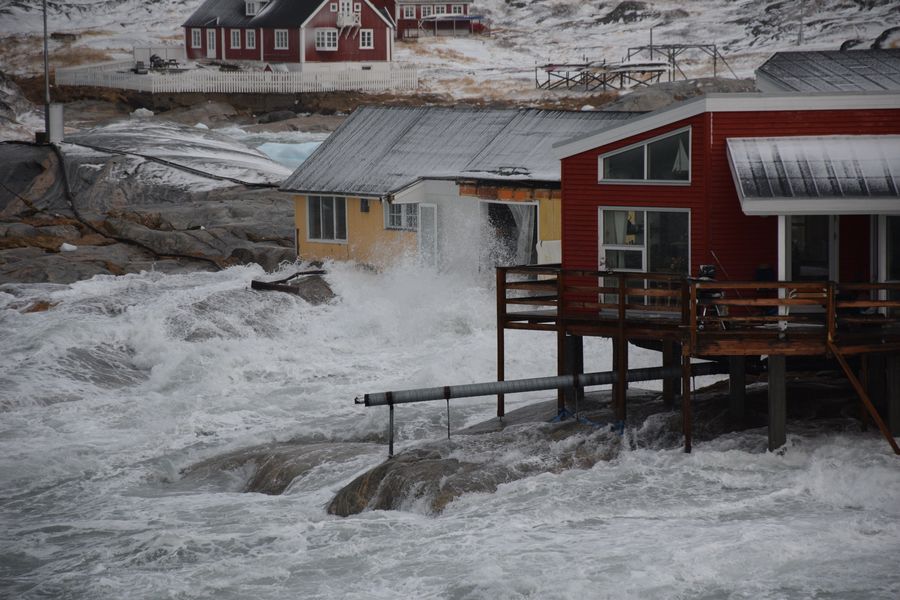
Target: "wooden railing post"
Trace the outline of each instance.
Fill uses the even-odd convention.
[[[836,310],[836,287],[834,282],[828,281],[826,287],[826,336],[826,340],[829,344],[835,342],[835,337],[837,321]]]

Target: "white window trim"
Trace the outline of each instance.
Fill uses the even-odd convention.
[[[458,15],[463,15],[465,14],[464,9],[464,5],[460,4],[454,4],[452,5],[451,6],[451,14]]]
[[[691,126],[686,126],[645,140],[602,154],[598,156],[598,172],[597,177],[598,183],[620,185],[663,185],[686,186],[690,185],[692,181],[692,167],[694,147]],[[688,176],[686,180],[653,180],[647,178],[648,161],[647,156],[647,146],[655,141],[681,134],[686,131],[688,132],[689,145],[688,158]],[[608,157],[644,146],[644,179],[604,179],[603,174],[603,160]]]
[[[259,7],[257,1],[245,1],[245,16],[253,16],[257,15],[259,11]]]
[[[418,203],[385,203],[383,212],[384,214],[384,229],[396,231],[418,231]],[[394,206],[400,207],[401,211],[400,218],[402,224],[400,226],[390,225],[390,208]],[[407,225],[410,211],[416,216],[416,224],[413,228]]]
[[[274,50],[289,50],[289,30],[285,29],[274,29]],[[280,33],[284,35],[284,39],[285,45],[279,45],[279,35]]]
[[[433,14],[438,15],[448,14],[447,13],[446,5],[444,4],[436,4],[438,5],[433,5],[432,10],[433,10]]]
[[[307,196],[306,200],[307,224],[306,239],[309,242],[346,245],[349,237],[347,213],[347,197],[341,196],[324,196],[318,195],[316,196]],[[311,198],[314,197],[321,199],[330,198],[336,201],[340,200],[344,202],[344,224],[345,238],[312,238],[310,234],[311,229]],[[337,231],[337,212],[335,209],[333,218],[335,219],[334,230]]]
[[[329,4],[329,8],[330,12],[334,13],[338,12],[338,4],[335,2],[333,2]]]
[[[241,41],[241,29],[231,29],[230,32],[230,49],[241,49],[242,46]],[[235,45],[235,41],[237,42]]]
[[[687,208],[656,207],[650,206],[632,206],[600,205],[598,209],[598,270],[605,271],[605,250],[640,251],[642,255],[642,266],[641,270],[622,268],[616,268],[615,271],[625,272],[646,273],[648,265],[649,233],[648,221],[646,213],[650,212],[665,213],[686,213],[688,217],[688,229],[687,234],[688,246],[686,271],[690,276],[692,247],[691,228],[692,228],[691,209]],[[623,211],[644,212],[644,245],[603,244],[603,211]]]
[[[202,48],[202,30],[197,28],[191,28],[191,48]]]
[[[429,5],[422,5],[421,8],[421,17],[424,18],[432,15],[433,13],[433,7]],[[426,13],[427,10],[427,15]]]
[[[361,13],[362,8],[361,3],[357,2],[358,3],[354,3],[353,8],[354,12],[357,13]]]
[[[404,19],[416,19],[416,5],[404,5],[403,7],[404,11],[403,16]]]
[[[315,28],[314,33],[315,49],[318,51],[327,51],[329,52],[338,50],[338,41],[339,33],[337,28]],[[329,45],[329,33],[334,35],[333,36],[334,45]],[[325,45],[320,45],[320,32],[322,35],[326,43]]]
[[[245,31],[246,37],[246,49],[256,49],[256,31],[252,29]]]
[[[359,49],[374,49],[374,29],[361,29],[359,37]],[[367,34],[368,35],[369,45],[363,45],[363,41]]]

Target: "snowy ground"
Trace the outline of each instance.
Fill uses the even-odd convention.
[[[624,60],[629,48],[649,44],[651,27],[655,44],[717,44],[737,77],[746,78],[775,51],[836,49],[845,41],[858,38],[866,48],[881,36],[885,48],[900,44],[900,15],[894,0],[808,0],[804,2],[767,2],[755,0],[712,0],[636,2],[584,2],[577,0],[475,0],[473,11],[484,15],[492,33],[489,37],[423,39],[413,43],[397,43],[397,60],[419,65],[423,91],[449,94],[455,97],[539,99],[548,95],[534,89],[534,68],[541,64],[605,60],[611,62]],[[75,0],[50,6],[49,31],[81,33],[77,42],[50,42],[54,65],[61,66],[129,56],[131,46],[182,42],[181,24],[198,5],[198,1],[162,0],[152,3],[135,0]],[[38,0],[0,0],[0,70],[17,73],[39,72],[41,19]],[[712,60],[702,52],[684,53],[680,63],[687,76],[712,76]]]

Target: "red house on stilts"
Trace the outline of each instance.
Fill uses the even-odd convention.
[[[555,146],[562,163],[562,265],[558,270],[539,269],[546,279],[516,279],[530,268],[498,270],[498,371],[503,379],[503,332],[506,328],[556,330],[561,374],[581,368],[581,335],[609,337],[615,341],[616,416],[625,417],[628,342],[662,348],[664,366],[680,367],[686,450],[691,448],[690,403],[691,358],[701,357],[729,363],[734,385],[732,412],[742,412],[745,356],[766,356],[769,376],[769,448],[785,444],[785,359],[789,356],[816,356],[834,359],[854,385],[870,415],[899,454],[891,433],[900,435],[900,94],[893,92],[864,93],[711,95],[687,101]],[[845,358],[860,355],[868,367],[866,388]],[[668,373],[664,397],[673,401],[676,381]],[[697,277],[709,272],[700,265],[712,265],[717,280]],[[541,290],[529,299],[509,290]]]

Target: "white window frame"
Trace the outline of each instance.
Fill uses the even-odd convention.
[[[334,13],[338,12],[338,4],[335,2],[333,2],[329,4],[329,8],[330,12]]]
[[[230,29],[230,49],[241,49],[241,29]]]
[[[455,15],[463,15],[465,14],[464,9],[464,5],[460,4],[454,4],[452,5],[451,6],[451,13]]]
[[[285,29],[274,29],[274,50],[289,50],[289,38],[290,40],[289,30]],[[283,35],[283,45],[279,43],[279,37]]]
[[[419,8],[421,8],[421,17],[423,18],[431,16],[433,13],[433,7],[429,5],[423,5]]]
[[[361,13],[362,8],[361,3],[357,2],[358,3],[354,3],[353,8],[354,12],[357,13]]]
[[[694,147],[692,136],[692,126],[686,126],[615,150],[598,156],[598,183],[625,185],[643,185],[647,184],[660,185],[690,185],[692,180],[692,158]],[[686,132],[688,132],[689,147],[688,152],[688,172],[687,179],[679,180],[655,180],[647,178],[649,165],[648,156],[648,147],[651,143]],[[643,146],[643,179],[611,179],[604,178],[604,159],[635,149]]]
[[[249,29],[245,31],[246,41],[245,45],[246,49],[256,49],[256,31],[253,29]]]
[[[403,16],[404,19],[416,19],[416,5],[404,5],[403,7],[404,11]]]
[[[418,231],[418,203],[386,203],[384,210],[384,228],[387,230],[397,230]]]
[[[338,28],[317,28],[314,30],[315,48],[318,51],[338,51]]]
[[[433,5],[433,14],[438,15],[442,15],[447,14],[447,9],[445,4],[436,4],[438,5]]]
[[[341,196],[326,196],[315,195],[307,197],[307,241],[324,243],[347,244],[348,232],[347,205],[346,198]],[[332,229],[334,236],[329,238],[323,237],[314,238],[311,234],[312,230],[312,210],[313,198],[320,202],[323,200],[330,200],[333,202],[332,215],[333,220]],[[337,208],[338,202],[343,203],[344,207],[343,213],[344,219],[343,227],[344,233],[344,238],[337,237],[338,225],[338,212]],[[320,206],[319,215],[320,221],[322,217],[322,211]],[[319,226],[320,232],[324,229],[321,225],[321,220]]]
[[[687,255],[687,263],[685,267],[685,273],[689,276],[691,267],[691,254],[692,250],[691,243],[691,209],[687,208],[654,207],[646,206],[625,206],[603,205],[598,207],[598,270],[602,271],[607,270],[605,254],[607,250],[620,251],[640,251],[642,256],[642,266],[640,270],[627,268],[617,267],[616,271],[626,272],[647,273],[650,242],[648,213],[685,213],[688,217],[688,225],[687,238],[688,242]],[[603,239],[604,225],[604,211],[644,212],[644,240],[642,245],[614,244],[605,244]]]
[[[260,6],[259,7],[260,3],[253,1],[245,1],[245,16],[254,16],[258,14]]]
[[[202,30],[197,28],[191,28],[191,48],[202,48]]]
[[[361,29],[359,33],[359,49],[374,49],[374,29]]]

